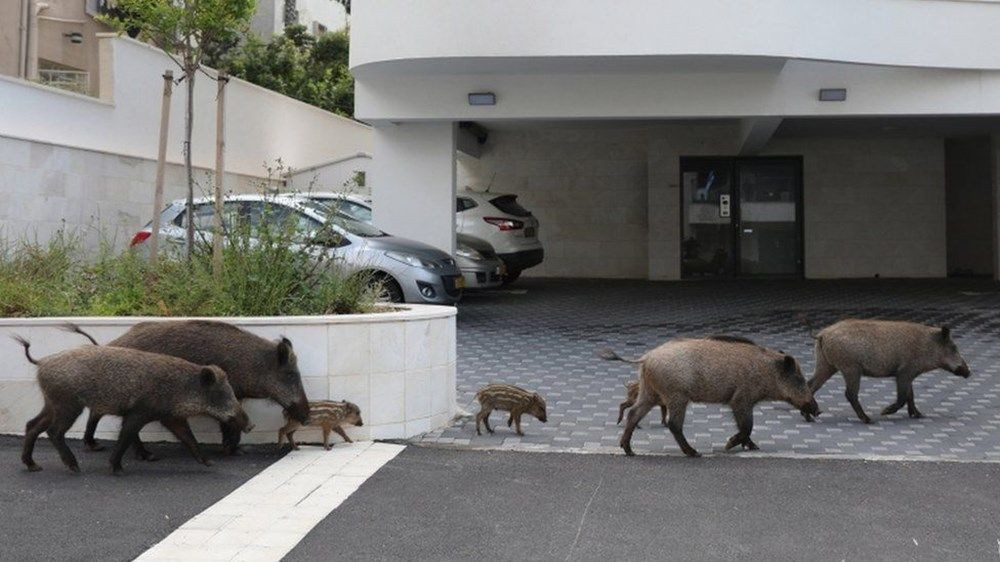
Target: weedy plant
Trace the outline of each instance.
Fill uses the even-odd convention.
[[[256,223],[226,224],[222,276],[213,279],[210,241],[197,240],[189,263],[181,255],[164,254],[153,267],[144,256],[132,250],[119,251],[104,243],[95,254],[88,254],[75,234],[61,231],[47,241],[21,240],[0,242],[0,316],[169,316],[264,316],[363,313],[376,311],[382,287],[365,274],[349,271],[328,255],[330,233],[302,233],[292,224],[266,217]]]

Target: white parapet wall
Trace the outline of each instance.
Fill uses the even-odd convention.
[[[270,340],[284,336],[292,340],[308,399],[349,400],[359,405],[365,425],[346,429],[353,439],[406,439],[445,425],[456,415],[456,308],[427,305],[407,305],[395,311],[355,315],[219,318]],[[102,343],[111,341],[139,322],[178,320],[174,318],[121,317],[90,317],[82,318],[0,318],[0,349],[6,368],[0,371],[0,434],[23,434],[25,423],[39,412],[43,401],[35,376],[35,367],[26,360],[20,345],[10,337],[17,333],[30,341],[32,355],[37,358],[89,343],[83,337],[60,329],[68,321],[76,323]],[[274,443],[284,421],[279,405],[267,400],[246,400],[244,405],[256,428],[242,439],[249,443]],[[219,442],[218,425],[208,418],[196,418],[192,424],[201,442]],[[120,419],[110,416],[102,420],[96,436],[101,439],[116,439]],[[159,423],[152,423],[141,434],[148,441],[174,440]],[[298,441],[315,442],[321,439],[320,431],[303,429],[295,434]],[[86,419],[86,411],[67,435],[81,438]]]

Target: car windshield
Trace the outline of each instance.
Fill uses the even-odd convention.
[[[310,209],[325,216],[328,221],[354,235],[366,238],[388,236],[388,234],[371,225],[360,222],[338,211],[333,210],[330,205],[323,202],[311,199],[306,199],[300,202],[303,207]]]

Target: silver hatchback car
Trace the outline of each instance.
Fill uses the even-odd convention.
[[[464,279],[453,258],[445,252],[421,242],[392,236],[370,225],[353,220],[339,214],[328,214],[329,208],[321,203],[280,195],[234,195],[225,197],[223,211],[225,218],[239,217],[252,225],[266,217],[283,222],[292,220],[304,234],[316,233],[326,228],[338,234],[336,244],[328,247],[329,256],[353,271],[369,273],[383,282],[389,300],[396,302],[453,304],[461,298]],[[161,237],[167,247],[183,248],[186,243],[186,200],[176,200],[161,215]],[[194,201],[193,223],[200,239],[210,239],[215,205],[210,198],[199,198]],[[151,233],[151,225],[147,225],[132,238],[132,247],[143,247]]]

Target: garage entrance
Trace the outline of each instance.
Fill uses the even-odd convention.
[[[681,183],[682,234],[681,238],[682,278],[711,277],[799,277],[803,276],[802,233],[802,159],[797,157],[736,158],[717,157],[682,157],[680,165]]]

